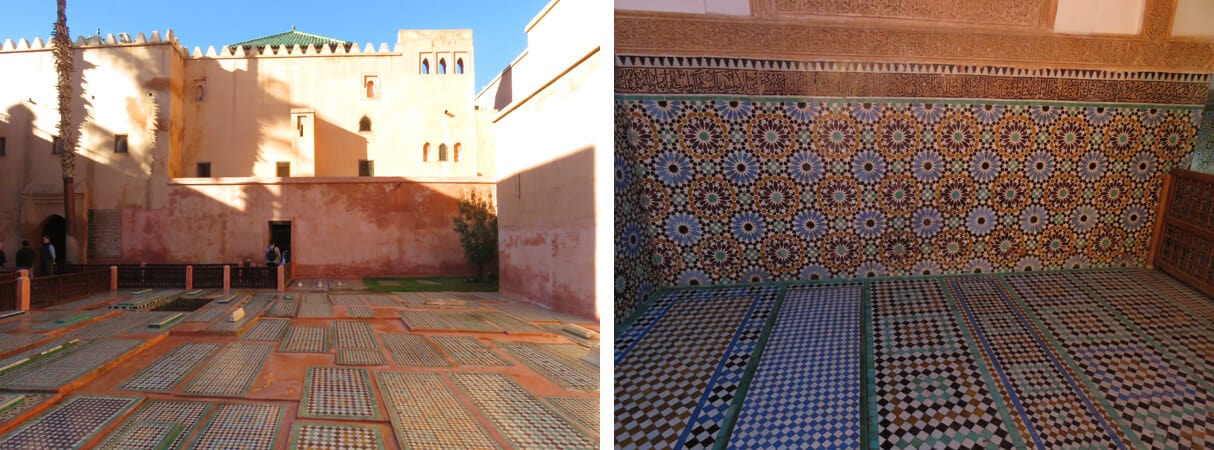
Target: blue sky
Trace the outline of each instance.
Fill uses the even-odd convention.
[[[361,46],[371,41],[377,48],[380,42],[395,43],[398,29],[436,29],[469,28],[473,30],[476,60],[476,90],[480,90],[526,48],[525,27],[549,0],[407,0],[362,0],[354,2],[305,0],[285,1],[251,1],[213,0],[199,3],[200,7],[187,7],[185,2],[169,2],[69,0],[67,8],[69,30],[73,37],[96,34],[99,27],[102,34],[127,32],[132,36],[157,30],[162,34],[171,27],[183,45],[189,49],[195,47],[220,46],[289,30],[294,25],[298,30],[356,42]],[[54,0],[6,2],[0,17],[0,40],[41,37],[45,41],[50,35],[56,12]]]

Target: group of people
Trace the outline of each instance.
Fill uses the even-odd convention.
[[[267,266],[272,268],[280,265],[284,265],[288,263],[288,257],[289,251],[280,250],[275,243],[271,242],[266,250],[265,259]]]
[[[31,270],[32,275],[42,276],[51,275],[57,272],[56,261],[58,255],[55,247],[48,236],[43,236],[40,256],[31,248],[29,240],[22,240],[22,246],[15,254],[15,266],[17,270]],[[0,242],[0,271],[7,271],[7,257],[4,251],[3,242]]]

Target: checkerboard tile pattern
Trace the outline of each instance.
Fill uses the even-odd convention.
[[[202,363],[219,349],[221,345],[214,343],[183,343],[134,375],[120,385],[118,389],[134,391],[159,392],[170,392]]]
[[[384,446],[377,430],[371,427],[325,423],[307,423],[297,422],[292,428],[290,448],[305,450],[382,450]]]
[[[351,318],[374,318],[375,316],[374,311],[370,307],[364,306],[350,306],[346,308],[346,315]]]
[[[380,416],[371,389],[366,369],[338,367],[313,367],[309,369],[299,413],[300,417],[323,418],[341,418],[374,419]]]
[[[495,353],[475,337],[467,336],[431,336],[430,339],[449,357],[459,365],[470,366],[510,366],[514,364]]]
[[[286,332],[292,320],[286,319],[262,319],[242,335],[242,340],[261,341],[270,341],[275,342],[280,341]]]
[[[301,318],[333,318],[333,311],[331,305],[326,301],[318,301],[310,300],[314,296],[306,295],[300,306],[296,317]]]
[[[275,346],[271,344],[237,342],[226,345],[187,385],[182,392],[191,395],[220,396],[243,396],[251,386]]]
[[[180,448],[185,438],[196,427],[211,408],[212,404],[207,402],[164,400],[148,400],[141,407],[104,441],[99,445],[100,449],[126,450],[141,449]]]
[[[279,352],[290,353],[327,353],[329,344],[328,333],[329,327],[321,326],[313,326],[291,325],[279,348]]]
[[[336,362],[339,365],[354,366],[371,366],[386,365],[387,363],[379,349],[338,349],[336,352]]]
[[[138,339],[109,339],[82,343],[67,346],[63,349],[47,355],[34,358],[28,363],[6,372],[0,375],[0,388],[8,390],[55,390],[91,372],[129,352],[144,342]]]
[[[202,430],[192,448],[199,450],[262,449],[274,448],[279,426],[282,422],[284,410],[282,406],[271,404],[245,403],[234,404],[224,403],[218,406],[214,415]]]
[[[597,447],[597,440],[582,433],[531,395],[506,375],[494,373],[452,373],[451,378],[461,390],[473,403],[514,446],[521,448],[540,448],[585,449]]]
[[[599,399],[595,398],[575,397],[549,397],[544,400],[562,414],[571,419],[577,424],[590,431],[596,436],[599,432],[600,416]]]
[[[26,392],[22,393],[15,393],[12,395],[21,395],[21,400],[4,409],[0,409],[0,423],[4,423],[18,416],[52,398],[54,395],[47,393],[39,393]]]
[[[394,363],[401,366],[438,367],[449,366],[451,365],[434,346],[429,343],[425,338],[419,335],[389,333],[380,336]]]
[[[730,439],[728,448],[858,448],[860,444],[860,307],[862,286],[858,284],[794,287],[788,290]]]
[[[340,320],[333,323],[334,347],[340,349],[351,348],[374,349],[379,347],[373,334],[375,334],[370,325],[363,321],[351,320]]]
[[[685,302],[688,297],[680,296],[651,321],[633,323],[633,334],[624,334],[626,342],[617,341],[615,373],[615,443],[624,448],[675,448],[691,418],[735,332],[742,323],[754,300],[751,296],[722,297]],[[656,338],[644,339],[651,334]]]
[[[0,448],[9,449],[49,449],[76,448],[82,445],[140,401],[139,397],[99,396],[88,395],[71,397],[41,416],[28,422],[24,425],[0,439]]]
[[[599,388],[599,378],[597,369],[561,353],[561,347],[573,347],[578,354],[584,355],[586,351],[583,347],[564,344],[540,344],[530,343],[496,342],[494,346],[503,349],[512,357],[556,384],[566,390],[584,392],[597,392]]]
[[[329,296],[331,305],[344,306],[364,305],[358,295],[344,294],[331,294]]]
[[[1001,407],[1002,401],[985,381],[979,355],[962,334],[962,329],[940,287],[934,280],[897,280],[872,283],[872,316],[875,381],[875,410],[879,445],[892,447],[985,445],[1023,447],[1024,442],[1008,415]]]
[[[300,303],[296,301],[281,300],[273,303],[268,309],[265,315],[268,317],[295,317],[299,309]]]
[[[398,441],[407,448],[448,449],[452,450],[469,448],[488,449],[502,448],[489,432],[459,400],[440,374],[430,373],[377,372],[376,376],[387,405],[392,425]]]

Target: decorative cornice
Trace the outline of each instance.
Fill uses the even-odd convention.
[[[810,18],[796,20],[778,17],[737,17],[617,11],[615,18],[615,47],[618,54],[651,55],[711,56],[806,61],[822,60],[904,63],[932,63],[1029,68],[1054,67],[1124,71],[1205,73],[1214,72],[1214,44],[1196,42],[1153,40],[1170,28],[1170,19],[1161,16],[1168,8],[1156,6],[1159,0],[1151,0],[1144,23],[1144,36],[1073,36],[1041,31],[1019,33],[970,27],[937,27],[913,26],[867,20],[825,20]]]
[[[846,97],[935,98],[1026,100],[1113,103],[1200,105],[1206,102],[1210,75],[1199,74],[1061,69],[1022,69],[1006,67],[876,63],[815,62],[698,57],[662,57],[618,55],[615,62],[615,90],[622,94],[685,94],[780,95]]]

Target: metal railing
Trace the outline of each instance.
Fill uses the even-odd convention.
[[[96,293],[108,291],[110,287],[110,272],[106,270],[91,270],[87,271],[31,278],[30,283],[30,308],[43,308],[69,302]],[[5,289],[0,285],[0,290],[6,290],[12,293],[14,307],[9,309],[16,309],[16,282],[13,282],[13,287]]]
[[[4,311],[15,310],[19,308],[17,301],[17,283],[16,279],[10,280],[0,281],[0,311]]]
[[[277,269],[263,266],[257,267],[239,267],[233,266],[231,269],[231,288],[238,288],[277,289]]]

